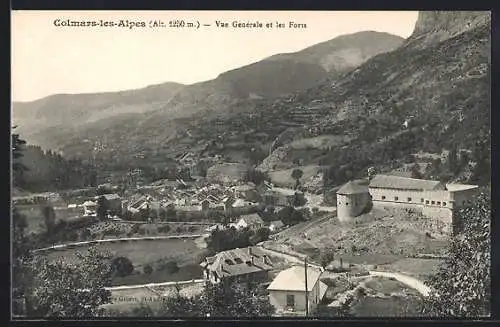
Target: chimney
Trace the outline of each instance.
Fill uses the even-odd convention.
[[[254,265],[254,257],[255,256],[251,255],[251,264]]]
[[[248,247],[248,253],[251,257],[252,255],[252,251],[251,247]]]

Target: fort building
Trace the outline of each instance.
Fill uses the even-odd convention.
[[[356,181],[351,181],[343,185],[337,192],[337,214],[339,221],[344,222],[352,221],[356,217],[365,212],[370,203],[370,195],[368,189],[368,180],[354,180]]]
[[[454,184],[447,184],[437,181],[417,179],[397,176],[383,175],[376,175],[366,184],[361,181],[349,181],[337,191],[337,210],[339,220],[343,222],[351,221],[366,211],[366,201],[370,201],[374,208],[398,208],[415,210],[432,219],[450,228],[456,228],[457,222],[453,221],[454,212],[465,205],[478,191],[478,185]]]

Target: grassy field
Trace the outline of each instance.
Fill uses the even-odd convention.
[[[351,313],[356,317],[414,317],[423,316],[418,311],[418,306],[421,301],[419,297],[404,297],[406,298],[398,297],[380,298],[368,297],[364,297],[356,301],[351,308]]]
[[[388,278],[377,277],[373,277],[365,283],[366,287],[378,293],[384,294],[388,296],[394,293],[399,293],[403,291],[408,294],[412,294],[413,295],[418,296],[418,292],[406,286],[397,280],[393,280]]]
[[[277,185],[280,186],[293,188],[296,182],[291,176],[293,169],[287,169],[285,170],[278,170],[269,172],[269,176],[272,182]],[[303,183],[309,179],[317,174],[322,169],[321,166],[309,165],[311,166],[304,166],[298,167],[303,171],[303,175],[299,182]]]
[[[439,267],[443,260],[437,259],[428,259],[408,258],[404,258],[391,263],[379,266],[384,270],[399,272],[412,276],[422,280],[427,280],[428,276],[437,273]]]
[[[103,243],[96,245],[99,249],[109,251],[116,256],[127,256],[134,264],[134,266],[141,266],[144,264],[153,262],[165,258],[177,261],[179,265],[191,263],[195,257],[202,254],[204,250],[197,247],[193,240],[189,239],[168,239],[166,240],[149,240],[129,242],[109,243]],[[85,246],[72,249],[57,250],[47,254],[49,258],[64,257],[68,259],[75,258],[75,251],[85,251]]]
[[[323,150],[327,149],[331,147],[337,146],[345,142],[349,138],[345,136],[333,135],[322,135],[315,137],[302,139],[291,142],[290,146],[294,149],[309,149],[311,148]]]
[[[147,275],[140,271],[128,276],[124,277],[117,277],[112,281],[112,285],[132,285],[152,283],[156,283],[168,281],[182,281],[194,279],[203,279],[202,268],[196,263],[191,263],[179,267],[179,272],[171,273],[165,268],[155,269],[151,274]]]
[[[198,248],[193,239],[170,239],[168,240],[156,240],[113,243],[101,243],[96,246],[101,250],[108,251],[114,256],[124,256],[130,259],[134,266],[134,271],[131,275],[124,277],[115,277],[112,282],[112,285],[125,285],[144,284],[156,282],[178,281],[202,278],[202,271],[200,266],[198,265],[206,255],[206,250]],[[76,255],[76,251],[84,252],[88,246],[80,246],[76,248],[53,251],[45,254],[48,258],[53,259],[63,257],[67,260],[77,260]],[[171,273],[162,263],[175,261],[179,267],[179,271]],[[143,269],[146,264],[150,264],[154,271],[149,275],[144,273]]]

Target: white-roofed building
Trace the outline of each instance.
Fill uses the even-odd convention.
[[[258,229],[262,227],[264,227],[264,222],[262,218],[256,213],[251,213],[253,214],[242,215],[238,221],[234,226],[238,229],[242,229],[247,227],[251,229]]]
[[[278,314],[306,312],[306,274],[304,266],[294,266],[280,272],[267,288],[269,292],[269,301],[275,308]],[[321,301],[327,290],[327,285],[320,280],[321,272],[313,267],[307,267],[307,292],[309,312],[313,311]]]
[[[86,201],[83,203],[84,213],[87,216],[95,215],[96,213],[97,207],[97,203],[92,201]]]

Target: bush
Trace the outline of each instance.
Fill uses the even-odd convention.
[[[134,268],[133,264],[129,258],[122,256],[118,257],[116,257],[112,260],[111,265],[115,276],[121,277],[125,277],[129,275],[133,272]]]
[[[144,274],[149,275],[153,272],[153,269],[151,265],[147,264],[143,267],[143,270]]]

